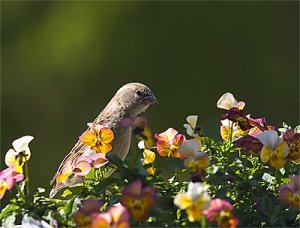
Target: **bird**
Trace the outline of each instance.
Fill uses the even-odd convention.
[[[132,126],[123,126],[122,121],[127,118],[135,117],[145,111],[151,105],[159,103],[157,99],[149,87],[141,83],[136,82],[132,82],[124,85],[117,91],[113,97],[92,123],[87,125],[89,126],[87,130],[91,129],[92,125],[100,125],[108,128],[114,133],[114,138],[111,143],[112,149],[109,153],[116,154],[121,160],[125,160],[126,157],[130,148],[132,131]],[[65,157],[59,166],[57,171],[49,184],[54,184],[49,196],[52,198],[57,194],[57,192],[64,188],[73,186],[78,183],[83,182],[84,178],[76,175],[68,179],[62,183],[56,181],[57,176],[61,174],[64,167],[67,163],[79,157],[90,153],[91,149],[87,146],[83,144],[79,137],[79,139],[75,145]]]

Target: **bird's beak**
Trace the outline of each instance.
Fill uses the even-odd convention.
[[[156,97],[152,94],[153,95],[150,95],[145,98],[145,102],[148,104],[152,105],[153,104],[159,104],[159,103]]]

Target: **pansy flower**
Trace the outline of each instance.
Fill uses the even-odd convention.
[[[93,220],[94,215],[100,213],[100,209],[104,204],[101,200],[95,199],[88,199],[83,201],[82,201],[81,205],[77,212],[74,215],[74,221],[78,227],[90,227]]]
[[[100,213],[93,216],[93,219],[91,224],[91,228],[129,228],[129,220],[130,216],[127,210],[124,206],[119,203],[115,205],[114,205],[106,212]]]
[[[227,112],[221,116],[221,120],[227,120],[225,119],[232,121],[232,122],[236,122],[239,126],[241,130],[246,131],[252,128],[253,127],[250,123],[249,118],[244,114],[243,110],[241,110],[235,107],[234,107],[230,109]]]
[[[208,187],[203,185],[202,183],[196,182],[197,183],[190,182],[188,186],[188,188],[187,192],[177,194],[174,199],[174,204],[182,210],[186,210],[188,217],[189,221],[192,222],[199,221],[204,210],[208,209],[210,205],[211,198],[207,192]]]
[[[220,133],[221,136],[224,141],[228,141],[230,137],[233,138],[239,138],[247,134],[248,132],[249,131],[245,131],[241,130],[241,129],[237,123],[227,119],[223,120],[221,120]]]
[[[102,153],[97,153],[93,155],[92,154],[91,158],[93,162],[93,167],[97,169],[105,165],[109,162],[105,155]]]
[[[263,146],[263,145],[257,138],[250,135],[247,135],[243,137],[238,139],[232,143],[235,145],[235,146],[246,149],[252,152],[254,152],[255,155],[259,155],[257,154],[262,150]]]
[[[257,137],[259,141],[263,144],[263,147],[260,153],[260,157],[263,163],[265,163],[269,161],[271,166],[277,169],[283,168],[286,162],[286,157],[288,156],[289,150],[287,143],[281,138],[278,137],[278,133],[277,132],[272,130],[273,131],[267,131],[260,133]]]
[[[226,92],[228,93],[223,94],[217,102],[217,107],[223,109],[228,110],[234,107],[235,107],[241,110],[244,108],[245,104],[243,101],[239,101],[239,103],[230,92]]]
[[[300,133],[295,133],[294,129],[288,129],[282,136],[283,140],[288,144],[289,150],[288,159],[296,163],[299,163],[300,161]]]
[[[190,139],[192,140],[187,140],[182,143],[178,149],[178,150],[181,154],[185,156],[184,162],[184,166],[187,168],[191,168],[194,172],[203,172],[209,165],[210,164],[209,157],[206,153],[200,152],[199,151],[199,142],[194,139]]]
[[[71,161],[68,161],[63,168],[61,172],[56,178],[56,182],[59,183],[66,181],[71,175],[85,176],[86,175],[90,172],[91,168],[91,167],[90,163],[92,162],[92,158],[89,156],[80,156]]]
[[[146,149],[144,149],[143,154],[143,160],[142,165],[146,165],[151,164],[155,161],[156,156],[154,152],[150,150]],[[154,175],[155,173],[155,168],[153,166],[149,166],[151,167],[147,168],[147,171],[150,175]]]
[[[130,184],[126,187],[124,189],[122,193],[122,195],[120,199],[121,204],[127,208],[131,216],[135,219],[139,221],[141,221],[146,220],[149,216],[149,209],[153,207],[155,205],[156,197],[156,192],[153,188],[149,186],[143,187],[143,185],[141,181],[135,181]]]
[[[158,140],[157,145],[157,149],[158,153],[162,156],[173,157],[183,158],[184,156],[179,153],[177,149],[179,148],[180,144],[186,140],[185,136],[182,134],[178,134],[178,133],[174,128],[170,128],[164,132],[159,134],[155,134],[155,138]]]
[[[15,182],[19,182],[23,180],[24,179],[24,175],[22,173],[18,173],[14,171],[14,167],[12,166],[9,167],[5,169],[0,172],[0,199],[2,199],[6,191],[7,190],[11,190],[15,183]]]
[[[300,210],[300,175],[298,175],[293,177],[292,176],[290,183],[289,183],[286,185],[281,185],[279,188],[279,197],[282,201],[286,202],[291,205],[295,208],[299,210]]]
[[[83,144],[90,147],[94,151],[106,154],[108,152],[113,148],[110,144],[114,138],[114,135],[111,129],[101,125],[96,125],[92,123],[88,123],[90,130],[85,131],[79,138]]]
[[[237,227],[239,220],[234,216],[233,211],[233,206],[227,201],[222,199],[216,198],[211,200],[211,203],[209,209],[205,210],[203,213],[209,221],[218,225],[218,227],[222,228],[226,228],[228,227],[233,228]]]
[[[24,163],[30,159],[31,154],[28,144],[35,138],[31,136],[24,136],[12,142],[13,149],[9,149],[5,156],[5,162],[7,166],[14,166],[14,171],[19,173],[23,173],[23,168]]]

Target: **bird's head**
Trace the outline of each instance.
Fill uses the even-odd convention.
[[[146,86],[140,83],[128,83],[121,87],[117,92],[114,98],[116,98],[121,105],[123,105],[126,110],[131,116],[135,116],[146,110],[150,105],[154,104],[158,104],[158,101],[151,90]]]

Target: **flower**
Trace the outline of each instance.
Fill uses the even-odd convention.
[[[197,122],[198,116],[196,115],[191,115],[186,118],[187,124],[182,125],[186,128],[186,133],[191,136],[197,138],[201,139],[200,138],[200,128],[201,127],[197,126]]]
[[[294,207],[299,210],[300,210],[300,175],[299,175],[292,177],[290,183],[289,183],[286,185],[281,185],[279,188],[279,197],[282,201],[286,202]]]
[[[195,172],[199,172],[203,171],[208,167],[210,163],[208,155],[202,152],[199,152],[199,142],[194,139],[190,139],[192,140],[187,140],[182,143],[178,149],[179,153],[180,153],[185,156],[184,165],[186,168],[190,168]]]
[[[103,153],[97,153],[93,155],[92,154],[91,158],[93,162],[93,167],[97,169],[105,165],[109,162]]]
[[[242,131],[246,131],[252,128],[253,127],[250,123],[250,121],[248,117],[244,114],[243,110],[241,110],[235,107],[234,107],[230,109],[227,112],[221,116],[221,120],[227,120],[225,119],[232,121],[232,122],[236,122]]]
[[[241,110],[244,108],[245,104],[243,101],[241,101],[237,102],[237,101],[234,97],[230,92],[226,92],[228,93],[223,94],[217,102],[217,107],[223,109],[228,110],[234,107],[235,107]]]
[[[282,136],[283,140],[286,142],[289,148],[288,160],[289,159],[296,163],[300,163],[300,133],[295,133],[295,130],[293,129],[288,129]]]
[[[126,208],[119,203],[114,205],[106,212],[97,214],[93,216],[93,220],[91,224],[91,228],[97,228],[101,227],[106,228],[129,228],[129,219],[130,217],[128,212]]]
[[[207,192],[208,187],[198,182],[194,183],[190,182],[188,186],[188,188],[187,192],[177,194],[174,199],[174,204],[182,210],[186,210],[190,222],[200,221],[201,217],[203,210],[207,209],[209,208],[211,199]]]
[[[235,145],[235,146],[249,150],[253,152],[257,155],[262,149],[263,148],[263,144],[256,138],[250,135],[247,135],[243,137],[239,139],[238,139],[232,143]]]
[[[92,158],[89,156],[80,156],[71,161],[68,161],[63,168],[61,174],[59,174],[56,178],[56,182],[59,183],[64,182],[69,176],[74,175],[83,176],[87,175],[90,171],[91,170],[91,166],[90,163],[92,162]]]
[[[111,129],[101,125],[95,125],[91,123],[87,124],[90,128],[90,130],[85,131],[79,138],[83,144],[90,147],[91,149],[96,151],[102,153],[106,154],[108,152],[113,148],[110,144],[114,138],[114,135]]]
[[[227,201],[219,198],[211,199],[211,203],[209,209],[203,211],[203,213],[209,221],[218,225],[218,227],[224,228],[227,227],[235,228],[238,224],[238,220],[233,214],[233,206]]]
[[[14,171],[14,167],[12,166],[9,167],[5,169],[0,172],[0,199],[2,199],[6,191],[7,190],[11,190],[15,183],[15,182],[19,182],[23,180],[24,179],[24,175],[22,173],[18,173]]]
[[[220,131],[221,136],[224,141],[228,141],[229,140],[230,132],[232,138],[239,138],[247,134],[247,131],[245,131],[241,130],[241,129],[237,123],[227,119],[223,120],[221,120],[221,124]]]
[[[154,152],[150,150],[146,149],[144,149],[143,154],[143,158],[142,165],[146,165],[150,164],[154,162],[155,158],[156,157]],[[152,166],[151,166],[145,170],[147,170],[147,171],[150,175],[154,175],[155,173],[155,168]]]
[[[13,147],[13,149],[9,149],[5,156],[5,162],[7,166],[14,166],[14,171],[18,173],[23,173],[23,168],[24,163],[30,159],[31,154],[28,144],[35,138],[32,136],[24,136],[20,138],[13,141],[12,145]]]
[[[136,137],[143,143],[144,147],[144,148],[149,149],[154,146],[155,146],[155,142],[154,141],[152,132],[148,124],[147,118],[138,116],[136,117],[130,117],[126,118],[121,121],[121,126],[125,127],[129,127],[129,126],[133,127],[133,132]]]
[[[158,153],[162,156],[174,157],[183,158],[183,157],[177,150],[181,143],[185,141],[186,139],[184,135],[180,134],[173,128],[170,128],[164,132],[159,134],[155,134],[155,138],[158,140],[157,145],[157,149]]]
[[[155,205],[156,197],[156,193],[154,189],[152,187],[148,186],[144,187],[142,186],[142,182],[138,180],[138,181],[133,182],[123,189],[122,195],[120,199],[121,204],[127,208],[131,216],[135,219],[139,221],[146,220],[149,216],[149,209],[153,207]]]
[[[77,225],[79,227],[90,227],[91,223],[92,223],[92,219],[94,215],[100,213],[100,209],[104,204],[101,200],[93,199],[89,199],[82,201],[81,206],[78,210],[74,215],[74,221]]]
[[[288,156],[289,150],[287,143],[281,138],[278,137],[278,133],[276,131],[270,130],[272,131],[267,131],[260,133],[257,137],[259,141],[263,144],[263,147],[260,153],[260,157],[263,163],[267,163],[270,159],[270,165],[275,168],[278,169],[282,168],[285,164],[286,162],[286,157]]]

